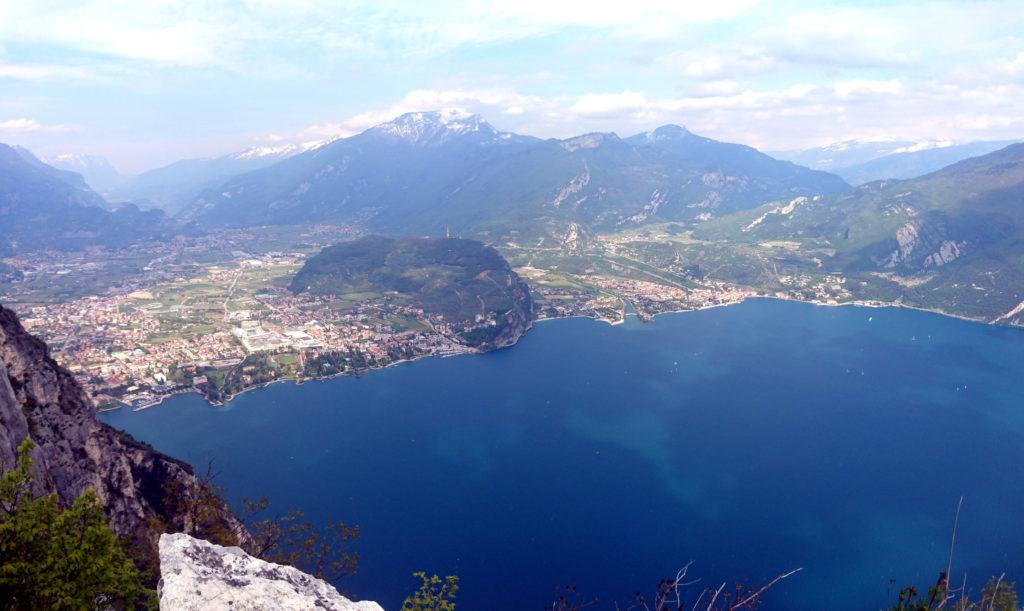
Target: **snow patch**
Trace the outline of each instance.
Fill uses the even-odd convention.
[[[367,131],[383,134],[401,139],[418,146],[435,145],[441,144],[457,136],[477,132],[487,134],[496,140],[508,139],[504,134],[496,131],[477,114],[472,114],[460,109],[444,109],[440,111],[407,113],[391,121],[376,126]]]

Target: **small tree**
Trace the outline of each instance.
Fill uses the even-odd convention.
[[[154,593],[143,586],[142,576],[127,557],[119,541],[106,523],[102,510],[92,490],[87,491],[68,508],[60,507],[56,494],[32,499],[31,490],[32,474],[30,452],[34,444],[27,438],[19,448],[18,464],[14,470],[3,473],[0,483],[0,598],[8,609],[30,609],[150,608],[156,606]]]
[[[735,611],[743,609],[756,609],[761,605],[765,593],[778,583],[800,572],[802,567],[777,576],[766,584],[755,590],[738,583],[731,589],[727,589],[727,582],[722,582],[717,588],[713,587],[696,590],[689,587],[698,583],[700,579],[688,579],[688,572],[694,561],[691,561],[678,570],[674,578],[664,578],[658,582],[653,595],[650,599],[641,592],[635,593],[631,603],[624,608],[628,610],[659,611],[687,611],[693,609],[702,609],[706,611]],[[580,611],[598,603],[599,599],[584,597],[574,585],[556,588],[554,602],[545,607],[545,611]],[[616,602],[615,609],[620,608]]]
[[[249,525],[252,536],[248,551],[254,556],[272,562],[293,566],[316,577],[332,583],[357,572],[360,558],[358,553],[350,550],[350,546],[360,538],[359,527],[349,526],[339,520],[326,523],[322,528],[317,528],[300,510],[292,510],[285,514],[269,518],[254,519],[269,508],[269,500],[265,497],[256,501],[242,500],[250,516]]]
[[[164,485],[164,503],[169,510],[168,514],[181,517],[180,529],[187,534],[222,546],[238,546],[244,541],[243,533],[236,531],[232,525],[238,523],[232,519],[231,511],[223,498],[223,491],[215,483],[216,474],[211,460],[204,475],[196,475],[196,484],[192,485],[180,479],[172,479]],[[156,534],[175,530],[179,525],[158,523],[152,525]]]
[[[896,603],[890,607],[891,611],[930,611],[936,609],[949,609],[953,611],[1018,611],[1017,596],[1014,584],[1004,581],[1005,574],[997,578],[990,578],[982,590],[980,600],[972,601],[967,588],[967,577],[965,572],[961,585],[957,588],[951,585],[950,578],[952,571],[960,512],[965,498],[961,496],[955,509],[946,571],[940,571],[936,583],[928,589],[925,596],[920,596],[916,587],[908,586],[899,591]]]
[[[455,576],[448,576],[443,580],[436,575],[428,577],[425,572],[420,571],[413,574],[422,581],[417,592],[405,599],[402,604],[401,611],[454,611],[456,594],[459,588],[458,584],[459,578]]]
[[[955,611],[977,610],[982,611],[1015,611],[1019,609],[1017,596],[1014,583],[1003,581],[1003,577],[990,579],[982,590],[979,599],[974,600],[965,592],[959,591],[959,597],[953,598],[947,594],[948,582],[945,573],[941,573],[937,583],[929,589],[926,596],[920,596],[916,588],[912,586],[903,588],[898,594],[897,601],[890,609],[894,611],[928,611],[945,608]]]

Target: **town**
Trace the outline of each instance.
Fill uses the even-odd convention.
[[[244,390],[281,380],[303,381],[362,372],[425,356],[448,356],[475,352],[459,335],[459,329],[438,315],[431,316],[394,295],[373,292],[326,296],[292,293],[285,287],[308,257],[327,245],[362,234],[353,226],[316,226],[281,230],[255,229],[141,244],[110,252],[48,253],[3,261],[20,272],[20,279],[6,284],[0,299],[19,309],[26,327],[48,341],[55,359],[75,374],[99,409],[152,407],[175,393],[198,392],[213,403],[222,403]],[[533,293],[537,319],[582,316],[617,324],[631,311],[643,321],[661,312],[693,310],[733,303],[758,295],[832,303],[850,297],[843,277],[780,276],[778,291],[766,292],[707,278],[677,263],[654,265],[646,251],[636,249],[635,235],[600,237],[585,246],[586,264],[576,270],[565,264],[581,251],[540,252],[510,243],[501,248]]]

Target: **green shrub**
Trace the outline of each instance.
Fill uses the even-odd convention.
[[[443,581],[436,575],[427,577],[426,573],[421,571],[413,574],[421,580],[421,585],[418,591],[404,600],[400,611],[454,611],[459,578],[455,576],[447,576]]]
[[[55,494],[32,499],[31,441],[26,439],[19,448],[19,459],[16,468],[3,474],[0,484],[0,603],[4,609],[43,609],[156,608],[155,593],[143,586],[142,576],[126,555],[121,543],[109,527],[93,491],[87,491],[69,507],[61,507]]]

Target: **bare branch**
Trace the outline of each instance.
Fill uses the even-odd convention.
[[[953,598],[949,587],[954,550],[958,526],[958,522],[961,509],[965,497],[961,495],[955,513],[952,533],[951,538],[949,557],[947,566],[947,570],[945,574],[945,593],[943,601],[939,604],[937,608],[943,608],[947,602]]]
[[[692,611],[696,611],[699,604],[703,598],[705,594],[710,590],[707,589],[703,589],[700,595],[696,600],[691,610]]]
[[[720,587],[716,590],[714,595],[711,599],[705,611],[711,611],[716,600],[719,595],[724,588],[727,582],[723,582]]]
[[[766,591],[780,581],[789,577],[803,569],[801,567],[776,577],[774,579],[752,595],[746,598],[730,607],[730,609],[736,609],[741,607],[747,603],[758,598]]]
[[[996,602],[999,597],[999,593],[1000,587],[1002,581],[1005,576],[1005,572],[999,577],[993,590],[992,598],[989,605],[989,611],[992,611]]]

